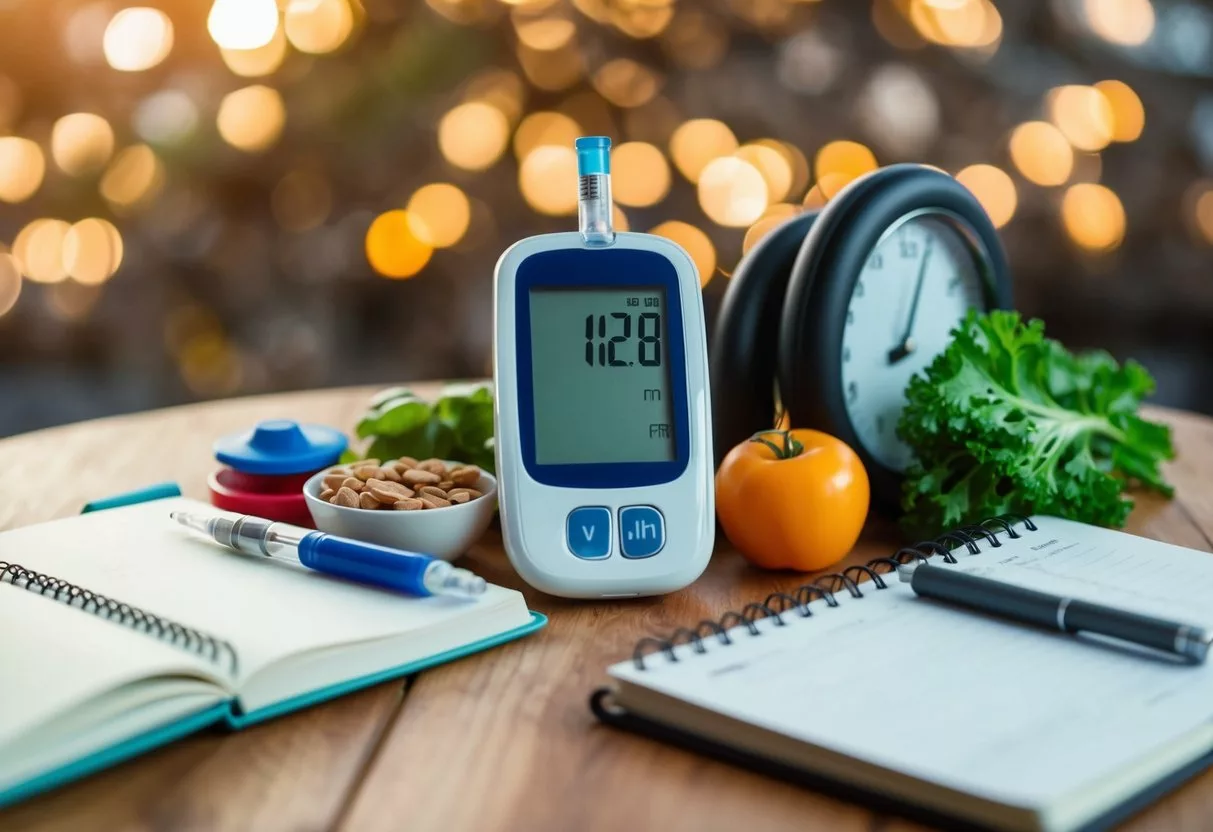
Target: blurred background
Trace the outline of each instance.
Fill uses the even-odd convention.
[[[700,266],[710,323],[738,258],[766,229],[807,205],[823,205],[845,182],[881,164],[919,160],[953,173],[976,194],[1001,230],[1016,277],[1018,306],[1071,346],[1098,346],[1143,361],[1158,377],[1160,402],[1213,412],[1213,6],[1180,0],[307,0],[0,0],[0,436],[106,414],[229,396],[342,384],[485,376],[489,372],[492,267],[503,248],[522,236],[575,227],[575,136],[612,135],[617,226],[669,236],[688,248]]]

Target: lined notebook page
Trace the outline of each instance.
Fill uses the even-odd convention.
[[[0,534],[0,550],[11,560],[223,638],[236,645],[240,660],[240,681],[279,658],[328,647],[359,643],[424,629],[454,634],[457,622],[500,614],[508,606],[511,619],[496,622],[495,633],[526,624],[530,617],[518,592],[490,585],[486,594],[475,601],[435,597],[419,599],[347,582],[300,567],[237,553],[190,533],[168,518],[175,508],[209,513],[216,510],[194,501],[171,498],[14,530]],[[389,655],[379,666],[392,667]]]
[[[815,602],[812,618],[786,613],[787,627],[762,622],[762,635],[753,638],[740,629],[734,633],[735,647],[711,646],[705,656],[680,647],[678,663],[653,655],[645,672],[624,661],[611,669],[611,675],[750,723],[892,769],[1007,804],[1036,808],[1091,784],[1196,730],[1207,731],[1213,715],[1213,663],[1198,667],[1179,665],[971,614],[926,601],[892,578],[887,590],[868,589],[862,599],[843,598],[836,609]],[[1026,585],[1119,604],[1141,611],[1212,625],[1213,556],[1048,518],[1038,521],[1040,531],[960,562],[962,567]]]

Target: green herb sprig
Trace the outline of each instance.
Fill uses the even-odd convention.
[[[359,439],[370,440],[364,451],[347,450],[342,461],[364,458],[390,459],[408,455],[417,459],[437,458],[470,463],[490,472],[494,471],[494,442],[493,391],[491,385],[483,383],[447,385],[433,403],[421,398],[404,386],[388,389],[375,395],[357,425],[356,432]]]
[[[951,345],[907,385],[907,404],[898,425],[898,435],[913,448],[916,458],[903,484],[903,528],[919,536],[1002,513],[1049,514],[1099,525],[1122,527],[1133,504],[1122,492],[1136,483],[1170,496],[1173,489],[1163,480],[1160,463],[1175,456],[1169,427],[1142,419],[1137,413],[1142,400],[1154,390],[1154,381],[1146,369],[1131,359],[1122,366],[1104,351],[1073,355],[1056,341],[1046,338],[1042,321],[1023,322],[1016,312],[994,311],[987,314],[971,312],[954,332]]]

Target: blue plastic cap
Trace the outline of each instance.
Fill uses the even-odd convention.
[[[301,425],[291,420],[269,420],[258,423],[251,431],[222,437],[215,441],[213,448],[217,460],[243,473],[269,475],[283,475],[305,473],[318,470],[335,464],[349,443],[346,436],[336,429],[319,425]]]
[[[611,142],[608,137],[598,136],[584,137],[576,139],[575,146],[577,153],[579,176],[610,173],[610,152]]]

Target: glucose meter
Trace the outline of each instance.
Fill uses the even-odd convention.
[[[495,402],[496,458],[504,544],[512,564],[530,585],[557,596],[595,598],[661,594],[685,587],[702,573],[711,555],[715,532],[707,350],[700,280],[690,256],[674,242],[653,235],[612,231],[608,138],[578,139],[580,231],[534,236],[517,242],[500,257],[495,276]]]

